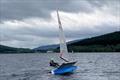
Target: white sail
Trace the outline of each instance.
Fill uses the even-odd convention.
[[[64,60],[66,62],[68,62],[68,54],[67,45],[65,39],[65,37],[63,31],[62,25],[60,19],[60,17],[58,12],[57,10],[57,15],[59,27],[59,31],[60,45],[60,58]]]

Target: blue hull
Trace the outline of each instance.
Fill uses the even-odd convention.
[[[77,69],[77,66],[67,66],[65,67],[61,67],[51,71],[53,75],[54,74],[59,75],[68,73],[72,73],[73,71]]]

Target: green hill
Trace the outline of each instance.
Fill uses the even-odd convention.
[[[80,40],[77,40],[71,41],[67,43],[68,49],[69,52],[73,52],[71,51],[78,52],[120,52],[120,31],[118,31],[116,32],[110,33],[99,36],[94,37]],[[32,53],[36,51],[35,49],[31,50],[32,49],[22,48],[18,48],[10,47],[2,45],[0,45],[0,53]],[[56,48],[56,45],[48,46],[42,46],[44,47],[40,48],[41,52],[43,50],[46,49],[45,53],[46,51],[51,49],[53,51],[54,49],[54,52],[59,52],[59,45],[58,43]],[[55,49],[52,48],[55,47]],[[46,48],[48,49],[45,48],[48,47]]]
[[[18,48],[10,47],[2,45],[0,45],[0,53],[29,53],[33,52],[33,50],[25,48]]]
[[[103,35],[99,36],[86,39],[80,41],[70,44],[71,45],[77,46],[80,45],[116,45],[120,43],[120,30],[119,32],[115,32]]]
[[[95,37],[84,39],[77,42],[76,42],[69,44],[68,43],[68,47],[69,51],[82,52],[120,52],[120,31],[115,32],[111,33],[110,33],[103,35]]]
[[[94,37],[80,40],[76,40],[74,43],[74,41],[66,46],[68,46],[68,51],[70,52],[74,51],[75,52],[120,52],[120,31],[118,31],[116,32],[110,33],[99,36]],[[55,48],[55,52],[59,52],[59,46],[56,50]]]

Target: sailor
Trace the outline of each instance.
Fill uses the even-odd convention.
[[[51,59],[50,62],[50,66],[57,67],[60,65],[56,62],[55,63],[53,59]]]

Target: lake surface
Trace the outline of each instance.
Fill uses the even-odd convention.
[[[61,61],[57,58],[58,54],[57,53],[53,53],[43,54],[34,53],[32,54],[0,54],[0,80],[120,80],[120,53],[81,53],[69,54],[73,57],[72,58],[78,61],[76,65],[78,66],[78,69],[73,74],[67,75],[53,75],[50,73],[51,67],[49,67],[49,61],[52,57],[53,58],[58,62],[60,62]]]

